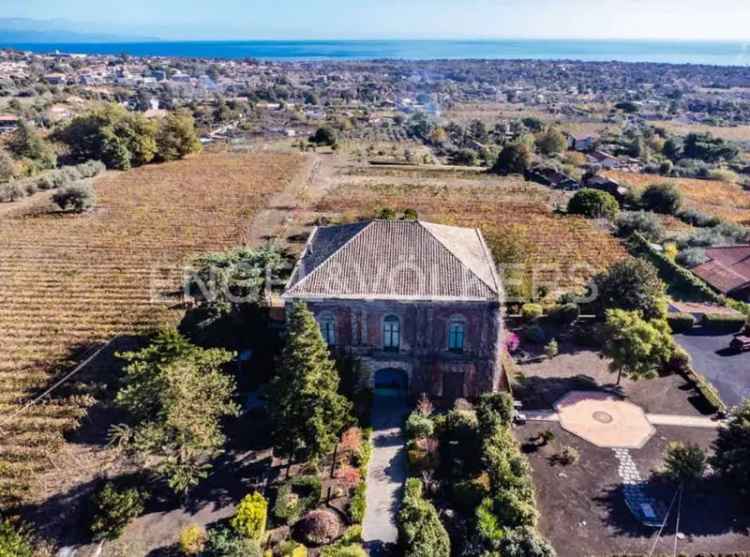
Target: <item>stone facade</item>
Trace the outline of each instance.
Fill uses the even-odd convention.
[[[434,397],[447,399],[474,398],[485,392],[506,388],[500,361],[502,326],[500,303],[482,302],[415,302],[376,300],[306,300],[307,305],[320,323],[333,320],[335,330],[334,339],[335,349],[350,352],[358,356],[373,387],[377,372],[384,369],[401,369],[408,375],[409,392],[414,395],[424,392]],[[399,349],[388,349],[385,345],[385,319],[389,316],[397,316],[399,325]],[[463,324],[463,351],[449,350],[449,326],[454,323]]]

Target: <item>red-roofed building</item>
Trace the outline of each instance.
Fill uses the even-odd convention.
[[[750,245],[739,245],[737,246],[716,247],[706,249],[705,253],[708,258],[706,262],[691,269],[693,273],[721,292],[732,297],[746,301],[750,301]]]

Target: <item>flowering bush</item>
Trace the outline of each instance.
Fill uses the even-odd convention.
[[[252,540],[261,540],[265,532],[267,519],[268,504],[264,497],[259,493],[256,492],[244,497],[237,508],[236,514],[231,521],[231,526],[240,534]]]
[[[509,353],[513,353],[513,352],[517,351],[520,346],[520,339],[517,334],[513,332],[509,332],[506,336],[505,343],[506,348]]]

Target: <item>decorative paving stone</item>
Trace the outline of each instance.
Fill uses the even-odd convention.
[[[590,391],[572,391],[557,401],[554,406],[558,414],[561,427],[566,430],[599,447],[630,449],[642,448],[656,431],[640,407],[632,403],[602,392]]]

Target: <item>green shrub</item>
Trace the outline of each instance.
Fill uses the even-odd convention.
[[[706,314],[703,319],[702,323],[705,328],[710,331],[720,333],[736,333],[741,331],[744,327],[747,321],[745,316],[736,315],[714,314]]]
[[[181,552],[185,555],[199,555],[205,547],[207,539],[207,534],[204,528],[197,524],[190,524],[181,531],[179,539],[179,545]]]
[[[619,211],[619,205],[616,199],[610,194],[606,192],[594,189],[584,188],[575,193],[569,202],[567,209],[569,213],[582,215],[591,218],[606,218],[611,219],[615,217]]]
[[[717,226],[721,221],[715,216],[692,209],[686,209],[677,213],[677,217],[684,222],[696,227],[710,227]]]
[[[708,260],[708,258],[705,253],[705,249],[698,247],[693,247],[691,248],[687,248],[679,252],[676,258],[676,262],[684,267],[691,268],[704,263]]]
[[[531,321],[538,318],[542,316],[544,312],[543,307],[539,304],[531,303],[527,303],[522,306],[521,311],[522,318],[526,321]]]
[[[544,344],[546,341],[546,334],[544,330],[541,326],[537,325],[531,325],[525,329],[523,334],[525,339],[530,342],[536,344]]]
[[[11,182],[9,183],[0,185],[0,202],[4,203],[17,201],[27,196],[26,192],[22,185],[15,182]]]
[[[266,530],[268,504],[264,497],[257,491],[244,497],[239,504],[233,517],[230,522],[231,525],[237,533],[249,539],[259,541],[263,538]]]
[[[549,319],[556,324],[566,326],[570,325],[578,319],[580,315],[580,307],[575,303],[565,303],[554,307],[549,314]]]
[[[533,528],[525,527],[510,530],[500,543],[500,554],[504,557],[556,557],[556,553],[552,546],[543,539]]]
[[[638,212],[624,212],[618,215],[615,222],[617,235],[621,237],[628,237],[635,232],[639,233],[651,242],[659,242],[664,236],[664,229],[659,218],[654,214],[649,212],[642,211]]]
[[[660,184],[648,186],[642,194],[640,200],[642,205],[645,209],[659,213],[673,215],[678,213],[682,203],[682,197],[680,192],[673,184]]]
[[[669,313],[667,316],[667,320],[673,333],[678,334],[692,330],[696,323],[696,319],[692,314],[686,313]]]
[[[72,185],[63,187],[53,194],[52,201],[64,211],[82,212],[93,208],[96,202],[96,193],[90,185],[83,183],[78,183]]]
[[[348,513],[350,521],[354,524],[361,524],[363,520],[366,509],[366,486],[365,482],[361,482],[355,489],[354,494],[351,499],[348,508]]]
[[[408,208],[404,210],[403,217],[406,220],[418,220],[418,213],[415,209],[409,208]]]
[[[293,541],[285,541],[278,545],[275,549],[273,553],[274,556],[283,557],[307,557],[308,553],[307,548],[303,545]],[[269,554],[266,551],[266,556]]]
[[[290,524],[297,521],[305,512],[313,509],[319,503],[322,493],[322,487],[320,479],[317,476],[311,475],[296,477],[285,483],[279,488],[273,510],[273,515],[276,520],[285,524]]]
[[[460,481],[451,485],[451,500],[458,510],[468,514],[472,512],[480,505],[482,501],[489,494],[489,482],[487,476]]]
[[[227,528],[217,528],[219,529],[210,530],[208,534],[206,544],[201,557],[262,557],[263,553],[259,544],[257,541],[248,539]]]
[[[525,526],[534,527],[538,518],[538,513],[535,508],[533,500],[530,501],[518,493],[510,490],[503,490],[494,496],[493,501],[493,511],[499,522],[505,528],[513,528]]]
[[[146,496],[136,488],[119,488],[112,482],[107,482],[95,492],[92,498],[92,505],[93,517],[90,527],[91,533],[95,539],[104,539],[113,540],[118,538],[130,521],[143,513]]]
[[[406,481],[405,494],[398,516],[399,542],[405,557],[450,557],[450,539],[439,518],[437,511],[433,505],[423,497],[423,487],[421,481],[415,478],[411,478]]]
[[[406,434],[408,439],[415,439],[432,437],[434,433],[434,423],[429,417],[421,415],[417,412],[412,412],[407,419],[405,426]]]
[[[30,536],[22,529],[15,527],[8,521],[0,519],[0,557],[33,557],[34,553]]]
[[[334,544],[336,545],[326,547],[320,552],[321,557],[368,557],[367,553],[360,544]]]

